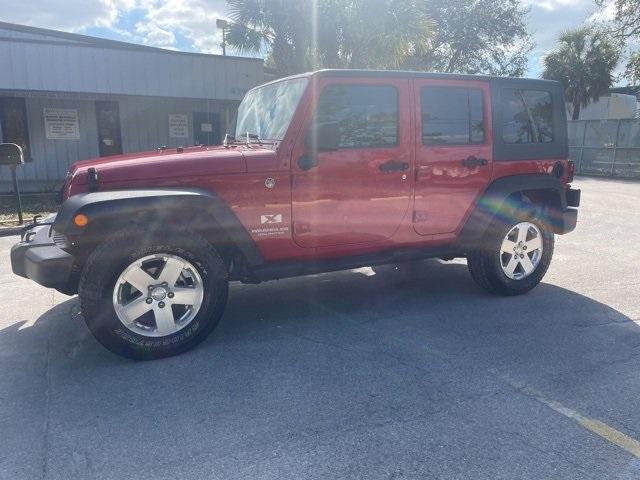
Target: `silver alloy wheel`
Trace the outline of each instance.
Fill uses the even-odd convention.
[[[170,254],[154,254],[139,259],[130,264],[121,274],[116,281],[113,292],[113,304],[117,317],[124,326],[135,333],[148,337],[164,337],[177,332],[186,327],[197,315],[202,304],[204,293],[202,278],[193,264],[181,257]]]
[[[509,278],[515,280],[520,280],[529,276],[534,272],[542,259],[543,247],[543,239],[541,231],[535,224],[528,222],[523,222],[514,226],[507,234],[503,240],[499,255],[500,264],[505,275]]]

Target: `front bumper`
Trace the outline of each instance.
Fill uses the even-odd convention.
[[[74,269],[74,260],[73,256],[61,248],[61,242],[55,238],[51,225],[54,217],[49,217],[44,224],[35,224],[24,229],[22,235],[21,241],[13,246],[11,250],[11,259],[12,269],[15,274],[30,279],[43,286],[56,289],[64,293],[75,293],[73,287],[72,276]]]

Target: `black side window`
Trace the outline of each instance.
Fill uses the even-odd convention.
[[[23,98],[4,97],[0,99],[0,140],[5,143],[14,143],[22,147],[25,160],[30,160],[29,149],[29,140],[25,99]]]
[[[549,143],[554,141],[553,122],[553,105],[550,93],[545,91],[512,89],[505,89],[502,93],[502,100],[503,118],[502,133],[504,142],[512,144],[535,143]]]
[[[387,147],[398,145],[398,90],[392,86],[334,85],[329,85],[322,91],[318,103],[315,121],[320,125],[325,123],[336,122],[339,130],[339,148],[347,148]]]
[[[481,90],[451,87],[424,87],[421,93],[422,115],[422,142],[427,145],[450,144],[470,144],[483,143],[485,138],[483,94]]]

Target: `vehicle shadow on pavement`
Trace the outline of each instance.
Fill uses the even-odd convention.
[[[217,330],[198,348],[181,356],[152,362],[132,362],[110,354],[91,337],[82,320],[76,297],[52,308],[27,329],[16,323],[0,331],[3,372],[0,381],[4,395],[5,460],[0,460],[0,477],[12,471],[11,478],[30,478],[31,468],[48,478],[379,478],[402,472],[405,477],[430,475],[451,478],[454,472],[476,471],[473,478],[535,478],[619,478],[634,467],[629,454],[598,438],[514,388],[505,378],[533,387],[552,400],[607,423],[633,437],[640,438],[640,381],[638,377],[640,330],[631,319],[602,303],[551,284],[542,284],[528,295],[509,298],[486,295],[473,284],[464,265],[430,261],[285,280],[258,285],[232,285],[228,309]]]

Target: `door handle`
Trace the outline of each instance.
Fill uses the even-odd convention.
[[[391,160],[379,165],[379,170],[384,173],[389,173],[403,171],[409,170],[410,166],[408,162],[404,162],[396,161]]]
[[[489,165],[488,164],[488,160],[483,158],[478,158],[472,155],[461,161],[462,165],[468,168],[472,168]]]

